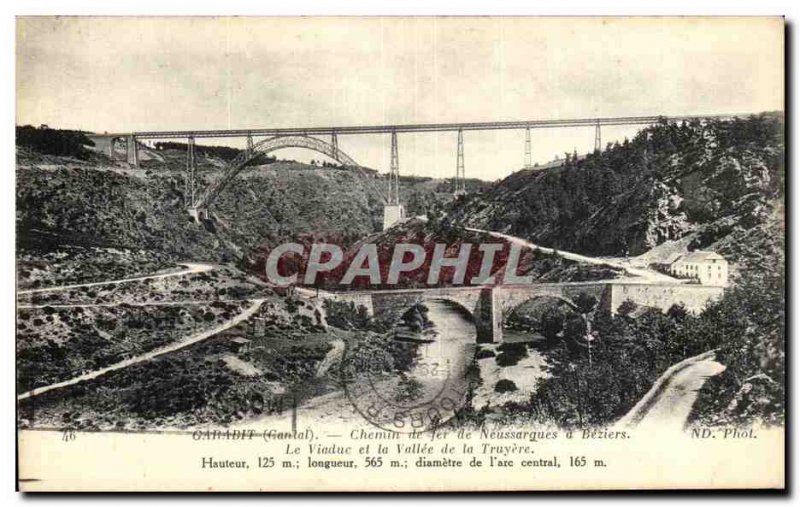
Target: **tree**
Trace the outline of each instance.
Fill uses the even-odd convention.
[[[634,302],[629,299],[623,301],[617,309],[617,314],[623,317],[630,317],[631,315],[638,307]]]
[[[558,339],[558,335],[562,330],[564,326],[564,315],[556,308],[547,308],[542,315],[542,334],[549,343],[553,343]]]
[[[574,303],[578,310],[582,314],[587,314],[592,312],[596,306],[598,301],[594,296],[590,295],[585,292],[580,292],[574,299]]]
[[[564,326],[564,330],[563,334],[565,339],[573,340],[576,342],[582,342],[587,333],[587,325],[586,321],[582,315],[575,314],[573,313],[567,317]]]
[[[667,316],[673,320],[678,321],[682,321],[686,319],[689,314],[684,304],[682,303],[678,303],[673,305],[669,308],[667,312]]]
[[[37,128],[28,125],[16,127],[16,144],[44,154],[63,156],[70,156],[82,159],[88,158],[90,152],[84,147],[94,146],[94,142],[89,139],[83,132],[70,130],[61,130],[51,129],[44,126]]]

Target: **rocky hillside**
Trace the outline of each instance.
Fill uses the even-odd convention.
[[[312,242],[342,245],[343,260],[336,269],[318,274],[314,287],[337,291],[349,290],[465,286],[484,286],[485,282],[472,282],[481,272],[484,254],[478,249],[481,244],[497,244],[499,248],[493,255],[491,272],[496,283],[503,283],[506,266],[510,261],[511,243],[483,232],[466,230],[462,228],[433,223],[419,216],[397,224],[385,231],[371,234],[355,242],[336,235],[311,234],[298,237],[294,241],[304,245],[304,255],[290,254],[283,256],[278,264],[278,271],[285,276],[297,274],[301,285],[305,274]],[[571,282],[614,279],[622,275],[621,270],[604,264],[589,264],[564,258],[555,252],[546,252],[524,248],[521,252],[517,264],[517,274],[532,276],[534,280],[541,282]],[[419,267],[408,272],[401,273],[396,283],[388,283],[390,269],[396,245],[411,244],[421,246],[426,258]],[[462,280],[454,280],[456,270],[452,267],[443,267],[436,281],[428,280],[436,244],[446,245],[443,256],[450,259],[458,258],[463,245],[469,245],[469,253]],[[360,256],[365,245],[374,245],[380,281],[361,274],[346,284],[341,283],[351,265],[364,267],[364,260]],[[247,269],[254,275],[264,278],[266,261],[271,249],[269,245],[263,245],[248,254],[252,262]],[[406,254],[404,258],[407,263],[411,260],[412,254]]]
[[[436,225],[469,226],[513,234],[542,245],[592,255],[638,255],[649,252],[649,260],[686,249],[712,248],[738,262],[764,264],[763,253],[782,250],[784,165],[783,116],[764,114],[740,120],[658,124],[642,131],[633,139],[585,157],[569,156],[562,166],[521,170],[494,185],[470,182],[471,194],[452,204],[449,181],[410,177],[402,178],[401,198],[411,215],[428,214]],[[304,235],[338,236],[347,246],[381,228],[382,205],[357,173],[347,169],[276,160],[244,170],[233,184],[224,190],[213,209],[212,218],[203,228],[192,222],[185,211],[185,153],[178,149],[155,150],[139,169],[96,155],[87,160],[31,152],[30,148],[18,149],[17,204],[18,241],[21,249],[55,250],[65,245],[146,250],[177,259],[232,261],[245,258],[255,249]],[[226,162],[206,152],[199,156],[199,178],[205,182],[217,177]],[[386,185],[379,177],[374,183]]]
[[[679,249],[712,248],[740,263],[760,263],[763,252],[782,250],[784,177],[784,121],[782,115],[769,113],[731,121],[698,121],[679,124],[664,122],[643,130],[634,138],[582,158],[572,155],[560,167],[519,171],[496,184],[488,192],[468,196],[449,211],[446,221],[513,234],[543,245],[594,255],[640,255],[665,242],[679,241]]]
[[[178,260],[236,261],[256,245],[283,240],[307,233],[338,234],[358,239],[379,229],[382,219],[382,204],[377,196],[372,194],[359,174],[349,169],[302,164],[290,161],[280,161],[246,169],[220,196],[212,210],[212,219],[202,226],[192,222],[185,209],[185,154],[177,150],[144,151],[142,168],[133,168],[122,162],[113,162],[98,153],[87,160],[42,154],[20,147],[17,154],[17,218],[19,251],[49,252],[71,247],[145,250]],[[406,178],[402,183],[403,200],[409,202],[411,214],[425,213],[426,206],[451,199],[446,182],[422,178]],[[218,177],[225,161],[208,156],[199,156],[198,178],[205,183]]]

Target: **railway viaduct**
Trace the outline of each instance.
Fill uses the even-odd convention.
[[[411,133],[452,132],[457,135],[456,170],[452,192],[457,196],[466,194],[465,173],[464,132],[494,130],[525,130],[525,167],[532,167],[532,153],[531,130],[547,128],[595,128],[594,151],[602,151],[601,128],[605,126],[630,125],[650,125],[664,121],[699,121],[715,119],[728,119],[744,115],[706,115],[610,117],[542,120],[455,123],[314,127],[302,128],[294,127],[286,128],[161,131],[91,134],[86,134],[95,144],[95,148],[114,159],[119,157],[119,147],[124,145],[124,160],[135,167],[139,162],[138,150],[140,141],[148,139],[185,139],[187,146],[186,194],[187,210],[196,220],[207,218],[209,209],[220,193],[246,166],[256,164],[263,155],[282,148],[304,148],[319,152],[346,166],[359,170],[367,188],[384,202],[384,229],[406,216],[399,194],[399,157],[398,134]],[[356,160],[339,149],[339,135],[389,134],[391,141],[391,157],[389,174],[387,180],[379,180],[376,175],[363,170]],[[209,138],[246,138],[246,148],[224,168],[220,177],[200,189],[196,178],[195,155],[195,140]]]

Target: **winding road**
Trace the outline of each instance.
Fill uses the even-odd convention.
[[[712,350],[677,363],[666,370],[645,395],[624,417],[617,422],[618,427],[642,427],[655,428],[661,431],[682,431],[687,421],[700,390],[708,379],[723,372],[727,368],[716,360],[716,351]]]
[[[184,270],[119,279],[110,281],[94,282],[54,287],[24,290],[18,291],[19,295],[45,292],[60,291],[68,290],[76,288],[90,287],[120,284],[130,282],[166,278],[210,271],[214,269],[213,265],[200,263],[181,263],[180,265],[187,267]]]
[[[254,314],[259,310],[265,299],[254,299],[250,307],[226,322],[216,327],[188,337],[182,340],[111,365],[73,378],[68,380],[37,388],[19,395],[16,400],[20,401],[50,391],[96,378],[112,371],[123,369],[142,362],[147,361],[164,354],[176,351],[209,338],[244,321]]]
[[[156,301],[134,302],[118,302],[96,303],[79,303],[57,304],[18,305],[17,309],[40,309],[48,307],[56,309],[61,308],[90,308],[117,307],[123,305],[134,307],[161,306],[209,305],[209,300],[182,300],[178,301]],[[213,302],[228,303],[238,303],[252,301],[252,299],[218,299]]]
[[[182,340],[99,369],[81,375],[70,379],[28,391],[17,396],[17,400],[21,401],[53,390],[65,387],[96,378],[112,371],[119,370],[154,358],[164,354],[176,351],[207,339],[244,321],[254,314],[259,310],[265,299],[249,299],[244,301],[253,303],[240,314],[214,328],[189,336]],[[200,263],[181,263],[186,269],[164,273],[133,277],[115,280],[20,291],[19,294],[25,294],[67,290],[76,288],[112,285],[144,280],[160,279],[205,272],[213,270],[213,265]],[[138,306],[154,305],[195,304],[200,302],[169,302],[139,303]],[[49,305],[63,307],[104,306],[116,306],[120,303],[102,303],[93,305]],[[24,305],[20,308],[37,308],[42,305]]]
[[[643,268],[636,268],[623,263],[595,258],[574,253],[541,246],[517,237],[497,232],[474,228],[465,227],[465,229],[472,232],[484,233],[496,238],[531,249],[537,249],[545,253],[552,254],[554,253],[566,259],[589,264],[602,265],[620,269],[632,276],[651,282],[669,282],[680,283],[680,281],[667,275]]]

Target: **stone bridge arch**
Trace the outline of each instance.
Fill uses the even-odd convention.
[[[203,212],[214,202],[221,192],[242,170],[260,157],[276,150],[287,148],[302,148],[311,150],[327,156],[335,160],[344,166],[356,168],[371,191],[378,195],[386,203],[386,195],[371,181],[372,177],[352,158],[333,144],[314,137],[294,135],[268,138],[254,144],[250,150],[246,150],[230,163],[222,176],[211,183],[201,192],[199,197],[192,206],[192,215],[197,216]]]
[[[469,343],[476,343],[478,339],[478,324],[474,310],[465,299],[445,296],[429,295],[424,295],[411,299],[405,300],[403,304],[399,305],[387,320],[387,311],[378,317],[393,328],[396,337],[411,336],[416,332],[413,328],[407,328],[404,324],[409,324],[414,320],[407,317],[421,304],[428,309],[427,316],[436,326],[439,332],[448,331],[439,338],[449,342],[455,339]],[[444,314],[437,314],[443,310]]]
[[[401,317],[416,306],[421,304],[429,307],[429,303],[443,303],[451,307],[463,315],[470,323],[475,324],[476,317],[475,312],[475,308],[466,305],[470,304],[456,298],[433,296],[426,296],[416,299],[411,305],[399,310],[399,317]]]
[[[502,330],[503,340],[509,339],[531,341],[538,333],[545,335],[546,316],[553,311],[564,316],[577,312],[577,305],[570,299],[562,295],[542,293],[535,293],[527,297],[514,298],[510,303],[500,310],[499,321],[499,326]]]
[[[408,311],[415,306],[430,301],[442,301],[450,303],[464,310],[475,323],[479,300],[478,291],[467,291],[448,293],[434,289],[430,290],[392,292],[382,293],[378,291],[371,294],[371,308],[374,316],[388,323],[394,323]]]
[[[346,301],[365,306],[371,316],[393,325],[412,307],[425,301],[442,300],[457,304],[472,316],[472,322],[476,328],[478,342],[503,342],[503,321],[518,306],[529,300],[537,298],[553,298],[563,301],[571,307],[575,308],[575,298],[582,292],[597,298],[597,308],[609,308],[610,292],[607,282],[599,282],[533,284],[525,286],[511,286],[413,289],[409,290],[360,292],[338,294],[332,297],[340,301]]]
[[[597,300],[598,307],[605,306],[607,298],[607,284],[603,282],[595,282],[593,283],[569,283],[535,284],[524,287],[511,287],[497,289],[498,293],[497,299],[502,317],[506,317],[522,304],[533,299],[545,297],[561,300],[573,308],[576,308],[575,298],[582,293],[592,296]]]
[[[475,308],[470,306],[465,305],[470,304],[456,298],[444,297],[437,297],[433,296],[424,298],[421,302],[423,304],[430,302],[439,302],[448,304],[461,313],[472,323],[474,324],[476,319]]]
[[[433,301],[437,300],[449,302],[457,305],[469,313],[474,322],[476,320],[477,314],[480,307],[480,290],[468,290],[450,289],[444,288],[425,291],[423,301]]]
[[[503,300],[501,304],[500,313],[503,322],[517,309],[530,302],[539,301],[543,303],[547,301],[557,301],[563,303],[572,309],[577,309],[576,304],[569,297],[560,294],[540,293],[533,293],[520,295]]]

